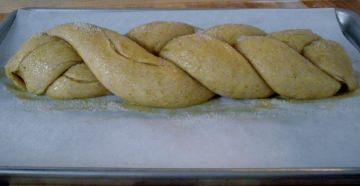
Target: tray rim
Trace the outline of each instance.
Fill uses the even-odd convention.
[[[324,177],[328,176],[337,177],[360,177],[360,167],[326,167],[312,168],[300,167],[278,168],[111,168],[89,167],[43,167],[21,166],[0,166],[0,184],[2,180],[9,180],[12,178],[34,178],[43,177],[86,178],[94,177],[113,178],[186,178],[265,178],[270,177],[274,178],[297,177]],[[16,17],[18,10],[39,10],[74,11],[142,11],[192,10],[236,10],[240,8],[70,8],[65,7],[61,8],[45,7],[26,7],[15,10],[6,16],[0,23],[0,44],[7,33]],[[343,14],[348,16],[360,24],[360,16],[356,13],[347,9],[327,7],[329,8],[311,8],[314,9],[334,9],[339,25],[347,39],[360,51],[360,42],[356,42],[351,40],[343,28],[345,23],[341,22],[339,18],[339,14]],[[262,10],[271,9],[283,9],[281,8],[261,8]],[[289,9],[310,9],[308,8],[286,8]],[[260,9],[258,8],[242,8],[240,9]]]
[[[276,176],[276,177],[299,176],[320,176],[333,175],[331,176],[340,175],[360,175],[360,167],[348,167],[328,168],[324,167],[320,168],[108,168],[86,167],[70,167],[66,168],[62,167],[49,167],[11,166],[0,166],[0,177],[12,175],[25,176],[47,175],[50,176],[94,176],[117,177],[172,177],[176,178],[187,177],[253,177]]]

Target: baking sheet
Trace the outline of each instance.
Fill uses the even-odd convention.
[[[2,71],[1,80],[0,100],[2,108],[0,112],[0,166],[88,167],[167,168],[287,168],[314,167],[360,167],[359,131],[360,127],[357,117],[360,112],[358,106],[360,102],[359,91],[335,98],[313,101],[290,101],[278,99],[248,100],[235,100],[219,98],[205,104],[184,109],[156,109],[130,106],[113,96],[83,100],[63,101],[55,101],[39,96],[33,96],[17,91],[5,78]],[[33,33],[43,31],[61,23],[72,22],[89,22],[123,33],[140,24],[156,20],[182,21],[203,28],[224,23],[241,23],[255,25],[269,32],[291,28],[309,28],[324,37],[340,42],[348,52],[356,69],[360,70],[360,55],[342,34],[336,19],[334,9],[296,9],[192,10],[122,10],[102,11],[48,10],[19,10],[15,22],[0,47],[0,62],[2,67],[24,40]],[[286,17],[287,21],[279,20],[280,17]]]

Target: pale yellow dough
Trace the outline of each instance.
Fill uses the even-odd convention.
[[[29,92],[36,94],[44,94],[61,99],[82,98],[86,98],[96,96],[106,95],[109,92],[94,78],[93,82],[98,84],[97,88],[88,83],[80,82],[74,83],[70,85],[68,82],[77,81],[84,74],[93,74],[86,68],[81,71],[76,71],[71,73],[76,75],[73,79],[66,82],[58,80],[65,78],[63,74],[66,74],[68,69],[71,69],[73,65],[82,64],[82,60],[73,49],[71,46],[61,39],[49,36],[44,33],[36,34],[23,44],[17,53],[10,60],[6,66],[6,74],[18,87],[26,90]],[[56,87],[56,95],[53,94],[55,90],[48,90],[53,88]],[[83,94],[79,92],[80,89],[84,92],[87,92]],[[86,93],[88,92],[93,92],[93,94]],[[54,86],[55,81],[57,86]]]
[[[321,69],[327,73],[332,77],[342,83],[346,84],[347,88],[351,91],[357,88],[357,83],[350,59],[342,47],[337,43],[333,41],[321,39],[313,42],[309,45],[304,48],[303,55],[306,57],[317,66]]]
[[[60,77],[52,83],[46,91],[46,95],[52,98],[57,99],[64,99],[64,97],[69,98],[86,98],[100,96],[104,95],[108,92],[105,88],[94,76],[88,68],[84,63],[81,63],[73,66],[69,69]]]
[[[27,40],[22,45],[18,50],[15,55],[12,56],[7,63],[5,67],[5,72],[7,77],[11,80],[12,80],[15,85],[19,88],[26,90],[26,85],[24,81],[18,74],[21,63],[30,53],[38,47],[52,41],[56,41],[57,39],[53,37],[47,36],[47,35],[43,33],[39,33],[34,35]]]
[[[179,37],[169,42],[161,51],[160,56],[170,60],[183,69],[200,82],[214,92],[220,95],[235,98],[262,98],[270,96],[273,92],[265,83],[261,78],[241,54],[238,53],[233,47],[222,41],[204,34],[194,34],[191,35]]]
[[[153,53],[159,53],[162,47],[168,42],[172,39],[177,37],[194,33],[196,29],[192,26],[187,24],[178,22],[173,22],[158,21],[144,24],[134,28],[128,32],[126,36],[139,44],[148,50]]]
[[[321,37],[314,33],[310,30],[306,29],[288,29],[290,30],[285,30],[277,32],[270,33],[268,36],[283,42],[300,53],[301,53],[304,47],[312,42],[312,41],[319,40]]]
[[[105,95],[112,93],[131,104],[155,107],[184,107],[198,104],[208,101],[216,94],[232,98],[242,99],[266,98],[275,94],[294,99],[311,99],[324,98],[336,95],[339,91],[342,85],[346,85],[348,91],[357,89],[357,83],[350,59],[341,45],[333,41],[323,39],[318,35],[307,29],[291,29],[267,34],[259,28],[250,25],[238,24],[229,24],[217,25],[201,32],[196,32],[197,28],[184,23],[176,22],[156,21],[133,28],[125,36],[111,30],[86,23],[64,24],[51,29],[45,33],[37,34],[27,40],[5,66],[6,75],[16,86],[26,91],[36,94],[43,94],[55,99],[63,99],[86,98]]]
[[[159,107],[182,107],[205,102],[213,96],[212,92],[189,76],[182,70],[170,62],[150,54],[146,54],[146,50],[141,47],[133,41],[115,32],[91,25],[87,24],[64,24],[56,27],[48,31],[49,35],[56,36],[65,40],[72,45],[79,54],[98,80],[110,91],[130,103],[139,105]],[[151,57],[138,59],[137,56],[130,56],[135,51]]]
[[[323,98],[333,96],[340,88],[340,83],[333,79],[315,66],[310,62],[294,50],[290,48],[285,44],[277,40],[261,36],[250,36],[238,42],[236,46],[239,51],[246,56],[254,67],[274,91],[281,95],[289,98],[304,99],[308,99]]]
[[[351,91],[357,89],[357,84],[354,72],[352,68],[351,62],[344,49],[337,43],[335,41],[325,40],[310,30],[304,29],[293,29],[291,30],[287,30],[276,32],[271,33],[269,36],[283,42],[300,53],[314,64],[319,68],[335,79],[344,84],[346,84],[347,88]]]
[[[266,35],[266,32],[256,27],[250,25],[240,24],[224,24],[220,25],[217,25],[208,29],[203,32],[206,34],[215,37],[230,44],[231,45],[235,45],[238,39],[242,37],[243,36],[254,36],[258,35],[261,36]]]

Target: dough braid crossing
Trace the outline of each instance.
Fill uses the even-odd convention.
[[[27,40],[7,63],[5,67],[7,77],[19,88],[35,94],[44,94],[52,98],[61,99],[86,98],[113,93],[129,103],[139,105],[158,107],[183,107],[201,103],[211,99],[215,94],[237,99],[243,99],[266,98],[273,95],[278,94],[285,98],[302,99],[314,99],[334,96],[342,87],[348,91],[356,90],[357,84],[350,60],[343,48],[336,42],[324,39],[309,30],[303,29],[278,31],[268,34],[260,29],[250,25],[234,24],[217,25],[206,30],[200,30],[190,25],[177,22],[166,22],[159,21],[137,26],[124,35],[105,28],[83,23],[73,23],[56,26],[45,33],[36,34]]]

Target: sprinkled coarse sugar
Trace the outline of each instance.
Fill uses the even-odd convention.
[[[77,30],[86,31],[100,31],[102,30],[98,27],[94,25],[87,23],[80,22],[77,22],[73,23],[73,24]]]
[[[252,36],[242,35],[236,39],[237,42],[241,42],[249,38],[249,37],[253,37]]]
[[[39,32],[32,34],[29,38],[28,40],[43,36],[47,35],[47,33],[43,32]]]
[[[314,46],[319,48],[326,49],[328,48],[328,46],[326,42],[330,42],[329,41],[323,40],[316,40],[318,41],[314,41],[313,44]]]
[[[191,39],[198,41],[214,41],[215,39],[215,41],[219,40],[209,35],[205,34],[201,32],[196,32],[196,33],[192,35],[184,36],[185,37],[189,37],[187,36],[191,37]]]
[[[203,34],[205,30],[199,27],[193,27],[195,28],[195,32],[193,33],[198,34]]]

